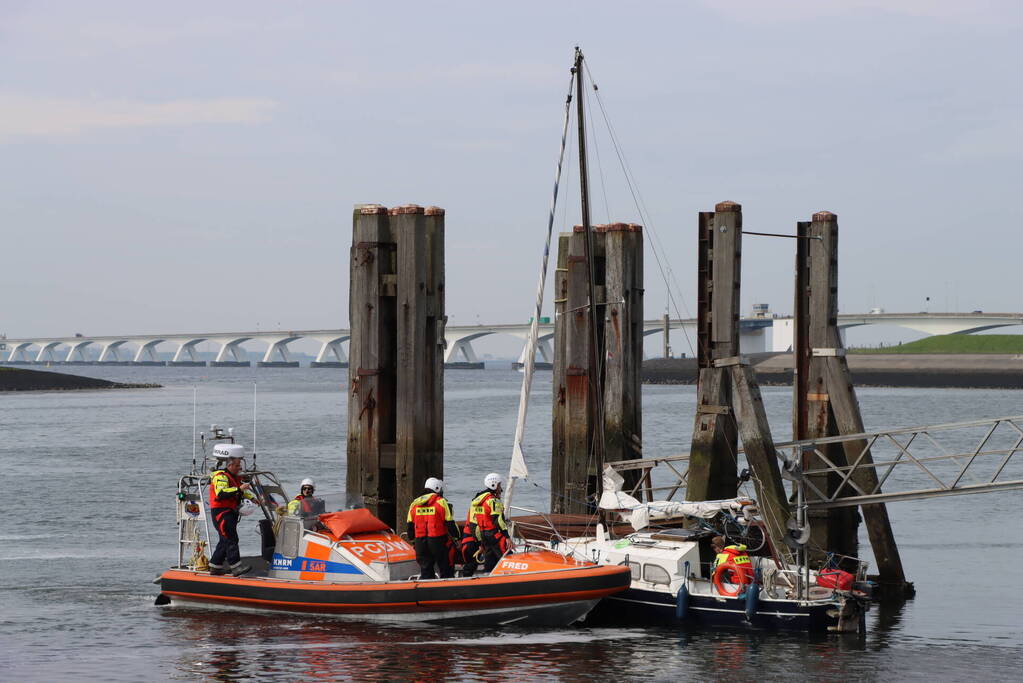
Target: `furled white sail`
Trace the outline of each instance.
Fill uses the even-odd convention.
[[[602,474],[602,490],[599,507],[605,510],[621,512],[637,532],[649,525],[650,520],[684,516],[689,517],[711,518],[724,511],[750,519],[755,511],[755,503],[747,498],[738,498],[709,501],[655,501],[643,503],[621,489],[625,479],[608,464]]]
[[[559,187],[565,153],[570,114],[570,107],[575,74],[572,76],[566,101],[562,137],[549,216],[546,240],[538,282],[534,312],[531,321],[523,363],[523,375],[517,421],[507,488],[505,492],[505,505],[510,506],[514,485],[517,479],[525,479],[529,474],[523,450],[523,444],[528,404],[535,365],[535,358],[538,342],[538,327],[541,316],[550,249]]]

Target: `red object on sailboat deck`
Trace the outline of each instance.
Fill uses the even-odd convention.
[[[851,573],[838,569],[831,569],[829,570],[823,570],[819,572],[816,582],[818,586],[846,591],[851,590],[854,581],[854,577]]]
[[[389,530],[387,524],[375,517],[368,509],[360,508],[351,510],[328,513],[319,515],[319,521],[326,526],[333,536],[340,539],[347,535],[351,535],[368,532]]]

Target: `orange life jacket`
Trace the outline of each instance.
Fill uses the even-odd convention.
[[[416,538],[437,537],[444,537],[448,535],[447,528],[447,522],[452,520],[450,508],[446,500],[437,493],[423,494],[411,502],[407,521],[414,524]]]
[[[312,513],[311,501],[315,499],[312,497],[307,497],[302,494],[300,494],[295,497],[295,500],[301,501],[301,511],[307,515]]]
[[[726,547],[717,555],[715,563],[715,572],[714,576],[716,582],[718,576],[724,576],[723,571],[732,569],[732,582],[744,584],[752,582],[754,575],[750,557],[745,545],[731,545]]]
[[[241,498],[241,491],[238,490],[241,484],[241,480],[226,469],[224,470],[218,470],[212,473],[209,490],[210,509],[217,509],[224,508],[231,509],[236,509],[239,505]],[[227,478],[228,487],[235,489],[235,492],[231,492],[221,497],[217,496],[216,487],[218,476],[222,474]]]
[[[750,558],[748,554],[746,546],[742,545],[731,545],[724,548],[721,554],[728,555],[728,559],[724,562],[730,562],[737,565],[750,563]]]
[[[500,516],[503,512],[499,499],[492,492],[488,491],[476,497],[471,503],[468,516],[467,527],[471,524],[475,524],[479,530],[484,531],[501,528],[500,523],[494,520],[495,515]],[[490,501],[497,501],[496,504]]]

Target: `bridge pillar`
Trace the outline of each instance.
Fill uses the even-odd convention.
[[[480,363],[479,359],[472,346],[471,341],[467,340],[459,340],[450,345],[445,353],[444,360],[446,364],[456,364],[460,362],[457,359],[460,353],[465,363],[473,364],[475,365]]]
[[[54,351],[62,342],[56,341],[41,344],[40,349],[36,356],[35,361],[37,364],[50,362],[49,363],[57,362]]]
[[[207,365],[207,362],[198,360],[194,347],[206,340],[202,338],[197,338],[181,342],[172,359],[167,364],[173,366],[194,366],[203,367]],[[184,360],[187,355],[188,360]]]
[[[246,367],[250,366],[250,362],[244,349],[240,348],[240,344],[248,340],[248,338],[242,338],[224,342],[215,359],[210,365],[214,367]],[[227,359],[230,353],[231,360]]]
[[[540,362],[534,359],[534,370],[553,368],[554,352],[551,343],[553,335],[548,335],[544,337],[539,337],[537,341],[537,351],[541,358]],[[523,348],[516,362],[513,363],[513,369],[521,369],[525,365],[528,348],[528,344],[524,344]]]
[[[11,350],[7,360],[8,363],[15,364],[27,364],[31,362],[27,351],[33,344],[33,342],[21,342],[19,343],[15,343]]]
[[[551,364],[553,361],[553,350],[551,344],[551,335],[543,338],[538,339],[537,349],[544,363]]]
[[[120,363],[121,359],[119,353],[119,348],[127,342],[124,340],[119,340],[104,344],[97,360],[98,363]]]
[[[270,342],[262,360],[257,363],[257,367],[298,367],[299,363],[291,359],[287,344],[296,339],[298,337],[290,336],[283,339],[274,340]],[[275,354],[280,360],[274,360]]]
[[[310,365],[310,367],[348,367],[348,358],[343,349],[340,340],[330,340],[323,343],[315,359]],[[330,360],[332,356],[334,360]]]
[[[84,348],[93,342],[90,341],[83,341],[70,344],[64,363],[69,364],[84,364],[87,360],[84,355]]]
[[[132,361],[132,365],[147,365],[145,366],[165,365],[165,362],[157,359],[156,354],[156,347],[165,340],[161,339],[155,339],[143,342],[139,347]]]

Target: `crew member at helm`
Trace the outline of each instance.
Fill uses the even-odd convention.
[[[459,531],[454,522],[450,504],[442,495],[444,484],[440,479],[432,477],[426,480],[423,493],[411,502],[407,518],[407,533],[410,540],[414,540],[417,561],[420,567],[420,578],[426,579],[454,577],[454,572],[449,555]]]
[[[237,526],[239,517],[238,508],[243,499],[256,500],[256,496],[250,492],[250,484],[241,482],[239,475],[242,467],[243,447],[236,444],[222,444],[215,447],[214,455],[218,460],[218,464],[227,463],[211,473],[209,493],[209,502],[212,519],[219,535],[219,540],[210,559],[210,574],[221,575],[229,571],[235,576],[241,576],[252,568],[241,564]]]
[[[296,515],[303,519],[314,519],[325,511],[325,504],[323,500],[314,496],[315,488],[315,482],[310,478],[305,478],[300,485],[300,494],[287,504],[286,513],[290,515]]]
[[[483,562],[485,571],[491,572],[510,545],[503,505],[500,499],[503,491],[503,479],[499,474],[491,472],[484,479],[485,488],[471,501],[466,527],[477,544],[476,548],[482,548],[484,555]],[[464,556],[463,576],[471,576],[476,570],[475,548],[473,548],[473,556]],[[463,549],[473,546],[472,541],[467,542],[463,536]]]

